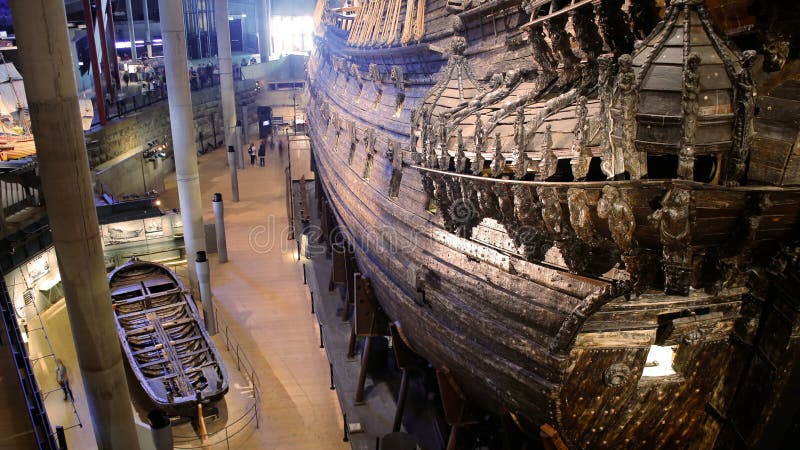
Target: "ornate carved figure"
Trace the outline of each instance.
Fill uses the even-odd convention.
[[[471,168],[474,175],[482,175],[485,161],[483,154],[486,150],[486,132],[483,127],[483,123],[479,114],[475,121],[475,134],[473,142],[475,143],[475,158],[473,158]]]
[[[390,151],[386,152],[391,154],[390,160],[392,161],[392,173],[389,186],[389,198],[396,198],[399,194],[400,187],[402,179],[403,163],[403,154],[398,141],[391,141],[389,145]]]
[[[660,234],[663,251],[665,282],[665,290],[666,294],[689,295],[690,279],[692,264],[692,256],[690,246],[690,219],[689,215],[691,199],[691,191],[681,188],[673,188],[666,195],[662,201],[662,208],[652,213],[649,218]]]
[[[534,26],[529,29],[529,40],[535,60],[539,67],[540,72],[544,78],[552,78],[555,74],[558,63],[552,50],[545,37],[543,26]]]
[[[515,144],[512,151],[513,163],[513,170],[516,178],[521,180],[528,172],[529,159],[526,154],[527,146],[524,125],[525,118],[524,107],[521,106],[517,108],[517,116],[514,127],[514,140]]]
[[[498,218],[499,214],[499,206],[497,197],[492,189],[493,183],[489,182],[477,182],[476,187],[480,209],[482,217],[494,218]]]
[[[574,136],[572,146],[572,151],[575,156],[572,162],[572,169],[573,177],[577,180],[583,180],[587,176],[592,155],[587,145],[588,143],[589,129],[587,99],[585,96],[579,96],[576,101],[576,110],[575,108],[576,120],[573,132]]]
[[[568,15],[559,15],[545,22],[547,31],[549,35],[554,49],[558,54],[564,66],[565,71],[569,72],[580,60],[572,50],[570,42],[570,36],[567,30]],[[560,9],[568,5],[570,0],[554,0],[556,10]]]
[[[594,242],[596,238],[595,234],[595,230],[590,211],[588,198],[585,191],[579,188],[570,188],[567,193],[570,222],[577,237],[588,243]]]
[[[631,370],[627,365],[620,363],[616,363],[607,368],[603,375],[603,380],[606,385],[613,388],[616,387],[621,387],[627,384],[631,379]]]
[[[403,67],[399,65],[393,65],[391,68],[391,77],[394,81],[396,89],[400,90],[404,90],[405,86],[405,83],[403,71]]]
[[[684,71],[683,90],[682,107],[684,115],[684,127],[679,158],[678,177],[691,180],[694,178],[694,163],[695,153],[694,149],[695,137],[697,126],[697,117],[699,109],[698,99],[700,88],[700,81],[698,71],[701,59],[696,53],[691,53],[687,59]]]
[[[473,181],[466,178],[459,178],[452,181],[457,184],[459,189],[455,189],[454,192],[460,192],[461,197],[455,200],[451,208],[451,213],[455,226],[455,233],[462,237],[467,238],[471,236],[473,228],[478,225],[481,220],[477,194]]]
[[[752,77],[752,69],[756,56],[756,51],[749,50],[742,53],[742,68],[736,76],[736,103],[734,129],[731,157],[726,183],[731,184],[737,184],[744,174],[745,170],[745,165],[749,155],[754,133],[755,87]]]
[[[450,156],[447,150],[447,142],[448,138],[447,133],[447,115],[443,114],[439,121],[439,126],[436,149],[437,159],[437,166],[442,170],[449,170]]]
[[[423,191],[425,192],[427,200],[426,203],[426,210],[433,212],[436,208],[435,189],[433,181],[430,175],[426,172],[422,172],[421,176],[422,176]]]
[[[539,172],[542,179],[546,180],[555,175],[557,169],[558,161],[557,157],[552,149],[552,136],[551,125],[547,123],[545,130],[543,147],[542,148],[542,159],[539,165]]]
[[[374,63],[370,63],[368,67],[368,71],[370,76],[371,81],[376,82],[374,83],[379,83],[381,82],[381,78],[380,71],[378,65]]]
[[[655,0],[639,0],[630,2],[629,13],[633,30],[637,39],[645,39],[655,27],[659,21],[658,10]]]
[[[562,214],[562,209],[559,198],[558,191],[555,187],[551,187],[539,186],[537,191],[542,207],[542,218],[549,231],[558,237],[563,233]]]
[[[500,133],[498,132],[495,137],[495,153],[491,165],[491,175],[494,177],[499,177],[503,173],[505,165],[505,157],[502,152],[501,145]]]
[[[608,220],[608,225],[613,240],[623,253],[630,252],[634,246],[633,237],[636,225],[633,211],[627,200],[623,196],[619,189],[611,185],[605,185],[602,190],[602,195],[598,202],[597,209],[597,213],[600,218]]]
[[[615,176],[615,156],[611,142],[611,119],[610,112],[613,95],[614,67],[612,54],[603,54],[598,57],[599,73],[598,86],[600,101],[600,111],[599,116],[600,126],[599,135],[600,133],[601,163],[601,169],[606,176],[610,179]]]
[[[458,127],[457,132],[457,146],[456,155],[454,159],[454,168],[457,173],[462,173],[466,170],[467,158],[465,152],[465,146],[463,140],[462,129]]]
[[[591,4],[587,4],[575,10],[572,20],[576,40],[589,61],[594,63],[603,50],[603,43],[594,19],[595,18],[593,8]]]
[[[633,37],[630,32],[627,15],[623,10],[624,0],[602,0],[598,3],[595,3],[597,9],[596,12],[603,37],[609,48],[617,55],[630,53],[633,49]]]
[[[618,86],[620,97],[623,120],[623,140],[622,144],[625,167],[632,179],[639,179],[646,174],[646,168],[642,161],[642,157],[637,150],[635,145],[636,127],[636,105],[638,100],[636,90],[636,77],[632,67],[632,57],[626,54],[619,57],[619,75]]]

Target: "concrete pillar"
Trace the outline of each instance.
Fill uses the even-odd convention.
[[[133,17],[132,11],[131,0],[126,0],[126,8],[128,29],[131,48],[132,61],[136,61],[138,59],[137,56],[135,41],[135,37]]]
[[[259,45],[259,49],[262,63],[267,62],[269,57],[271,40],[270,35],[271,9],[271,0],[259,0],[258,7],[258,19]]]
[[[243,137],[242,152],[244,152],[244,149],[248,147],[250,143],[249,138],[249,134],[248,105],[243,103],[241,108],[242,114],[242,119],[241,119],[243,131]],[[244,153],[242,153],[243,158],[244,160]]]
[[[235,147],[236,146],[232,145],[228,147],[228,164],[230,171],[231,175],[232,193],[232,198],[233,202],[239,202],[238,181],[236,164],[236,152]]]
[[[200,289],[199,288],[203,312],[203,319],[207,333],[212,336],[217,333],[217,329],[216,320],[213,311],[212,295],[210,283],[210,272],[209,263],[205,251],[197,251],[196,266]]]
[[[223,117],[223,126],[226,146],[235,146],[237,153],[239,150],[235,140],[235,129],[237,121],[235,105],[235,92],[232,71],[232,57],[230,39],[230,33],[228,17],[228,0],[215,0],[214,16],[216,28],[218,55],[220,70],[220,82],[221,102]],[[238,201],[238,196],[234,201]],[[236,161],[239,161],[238,155]]]
[[[25,69],[25,87],[35,138],[43,188],[63,285],[67,308],[97,445],[101,449],[139,449],[121,351],[111,304],[87,155],[69,47],[64,0],[12,0],[10,4],[16,33],[19,56]]]
[[[244,170],[245,166],[244,161],[244,142],[241,121],[237,121],[237,125],[235,128],[235,138],[236,156],[238,165],[240,170]]]
[[[224,217],[224,207],[221,193],[215,193],[213,199],[212,204],[215,220],[215,224],[216,240],[218,252],[218,260],[220,264],[228,261],[225,230]]]
[[[197,159],[197,155],[194,145],[195,132],[193,119],[192,104],[189,85],[186,40],[182,3],[172,0],[159,0],[159,6],[168,94],[168,100],[176,170],[176,177],[188,264],[187,265],[191,288],[197,292],[197,274],[191,260],[197,252],[205,250],[205,243]]]
[[[149,11],[148,0],[142,0],[143,8],[143,12],[145,23],[145,30],[146,34],[145,38],[146,50],[148,58],[152,58],[152,42],[150,26],[150,18]]]

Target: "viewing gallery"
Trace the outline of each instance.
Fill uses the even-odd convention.
[[[0,375],[0,446],[23,449],[369,449],[384,450],[791,449],[800,425],[800,20],[800,2],[782,0],[0,0]]]

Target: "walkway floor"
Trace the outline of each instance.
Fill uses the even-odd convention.
[[[342,440],[341,414],[335,391],[330,390],[329,367],[324,351],[319,348],[319,336],[314,317],[309,314],[310,299],[307,287],[303,285],[302,267],[295,260],[296,245],[294,241],[287,241],[287,226],[284,169],[286,162],[286,143],[282,155],[278,156],[278,150],[267,150],[267,167],[248,166],[239,173],[240,202],[231,202],[231,186],[225,151],[217,150],[201,156],[199,165],[205,223],[213,223],[212,196],[216,191],[223,194],[229,262],[218,264],[216,254],[211,255],[212,289],[222,315],[255,367],[263,389],[261,427],[245,440],[236,442],[236,449],[338,449],[349,448]],[[174,174],[166,180],[166,191],[161,197],[164,209],[178,206]]]

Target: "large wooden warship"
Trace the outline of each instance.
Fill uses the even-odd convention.
[[[195,415],[198,404],[208,404],[219,400],[227,393],[229,386],[224,364],[213,343],[204,328],[193,300],[176,274],[163,265],[145,261],[133,260],[113,270],[108,276],[118,333],[128,363],[137,380],[153,405],[171,415]]]
[[[462,402],[445,404],[447,420],[454,426],[468,425],[470,404],[509,418],[529,434],[543,433],[571,448],[745,448],[763,445],[780,424],[775,411],[797,411],[784,391],[797,362],[800,303],[797,298],[800,208],[800,71],[795,55],[797,7],[756,0],[641,0],[366,0],[346,5],[323,0],[317,6],[317,47],[308,64],[310,137],[323,196],[385,313],[397,324],[409,346],[436,367]]]

